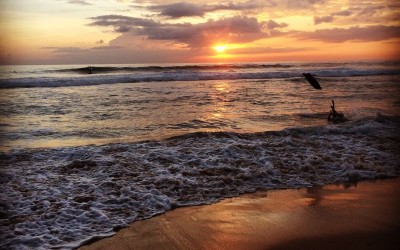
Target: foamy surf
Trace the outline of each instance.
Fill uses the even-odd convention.
[[[220,132],[214,133],[201,132],[188,134],[160,141],[151,141],[123,144],[112,144],[100,146],[70,147],[51,149],[23,149],[0,155],[2,192],[1,197],[1,247],[10,249],[52,248],[56,247],[73,248],[94,237],[111,235],[117,229],[137,220],[146,218],[162,213],[175,207],[212,203],[222,199],[257,190],[306,187],[333,183],[400,176],[398,151],[399,143],[400,118],[396,116],[378,116],[338,125],[286,129],[277,132],[247,133]]]

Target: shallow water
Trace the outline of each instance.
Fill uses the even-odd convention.
[[[364,76],[358,77],[323,78],[323,91],[314,90],[302,78],[251,80],[225,80],[178,82],[177,81],[136,83],[72,87],[42,88],[23,88],[1,89],[0,101],[1,151],[5,152],[14,149],[87,145],[164,139],[172,136],[201,131],[211,132],[220,131],[245,132],[275,131],[290,127],[300,127],[312,125],[324,125],[330,108],[330,98],[335,100],[337,110],[343,112],[349,119],[354,120],[364,117],[371,117],[377,114],[396,115],[400,113],[399,86],[396,76]]]

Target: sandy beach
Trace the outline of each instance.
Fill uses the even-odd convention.
[[[81,250],[108,249],[397,249],[400,243],[399,235],[400,229],[400,178],[380,180],[365,181],[350,185],[329,185],[321,187],[269,191],[243,195],[239,197],[226,199],[216,204],[192,207],[179,208],[147,220],[134,222],[130,227],[120,230],[115,236],[100,240],[80,248]]]

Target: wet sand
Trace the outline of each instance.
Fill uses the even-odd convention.
[[[147,220],[134,222],[130,227],[120,230],[115,236],[101,240],[79,248],[83,250],[94,249],[397,249],[400,245],[400,178],[383,180],[365,181],[350,185],[331,185],[319,187],[285,190],[277,190],[244,195],[236,198],[227,199],[213,205],[179,208]]]

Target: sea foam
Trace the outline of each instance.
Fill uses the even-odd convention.
[[[393,177],[400,175],[399,158],[397,152],[399,147],[400,117],[378,116],[338,125],[329,125],[321,127],[293,128],[275,132],[241,134],[224,132],[210,133],[202,132],[184,135],[161,141],[148,141],[136,143],[35,150],[20,150],[0,155],[2,190],[0,208],[1,232],[0,236],[1,248],[14,249],[45,249],[57,247],[74,248],[93,238],[112,235],[118,229],[136,220],[148,218],[176,207],[212,203],[224,198],[258,190],[306,187],[366,179]]]

